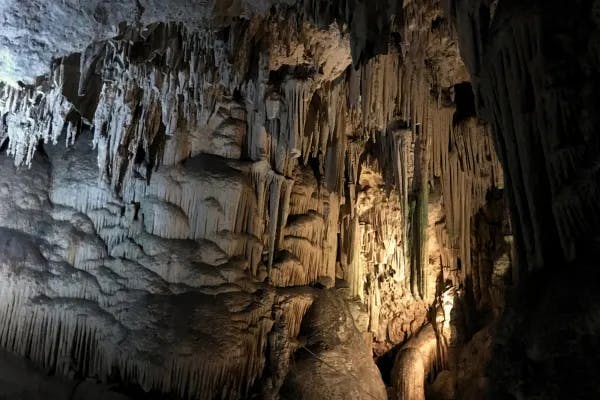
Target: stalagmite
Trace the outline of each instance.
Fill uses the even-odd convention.
[[[397,392],[396,399],[401,400],[425,400],[425,391],[424,387],[425,379],[425,362],[422,354],[418,349],[412,348],[401,350],[396,360],[397,368],[393,373],[396,380],[394,384]]]

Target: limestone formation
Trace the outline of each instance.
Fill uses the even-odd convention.
[[[458,357],[463,346],[488,318],[500,318],[511,263],[502,190],[505,182],[490,127],[475,115],[479,95],[473,96],[469,75],[460,58],[456,32],[440,1],[303,1],[95,1],[85,2],[29,0],[22,2],[0,2],[5,24],[0,33],[4,54],[0,68],[0,136],[0,167],[0,346],[27,359],[53,376],[93,380],[97,383],[179,398],[331,398],[386,398],[385,385],[374,361],[388,357],[397,359],[392,378],[396,399],[424,399],[427,373],[432,379],[444,369],[463,369]]]

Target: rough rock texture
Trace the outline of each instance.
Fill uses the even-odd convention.
[[[598,263],[598,157],[600,150],[596,128],[598,124],[598,49],[599,3],[595,1],[576,1],[568,4],[557,1],[488,1],[470,0],[447,2],[459,34],[462,54],[473,78],[478,113],[493,126],[499,155],[505,168],[518,260],[519,290],[510,302],[502,322],[490,368],[492,398],[581,399],[598,397],[599,389],[595,382],[598,348],[598,311],[596,267]]]
[[[155,0],[90,0],[82,1],[26,0],[22,1],[6,0],[0,3],[1,26],[0,35],[0,45],[2,49],[2,59],[0,63],[0,79],[12,82],[22,81],[28,83],[34,82],[37,77],[45,74],[54,59],[83,51],[91,43],[117,36],[121,24],[145,26],[157,22],[179,21],[191,26],[212,23],[224,18],[251,15],[255,13],[265,14],[277,0],[236,0],[227,2],[200,0],[170,0],[166,2]]]
[[[0,338],[2,346],[28,357],[37,364],[61,374],[75,373],[110,381],[114,366],[119,370],[119,380],[137,382],[146,389],[199,393],[209,397],[224,391],[233,397],[248,389],[263,367],[266,336],[272,324],[269,318],[275,299],[274,293],[252,287],[251,281],[243,289],[232,283],[245,273],[235,265],[217,267],[220,250],[210,243],[158,240],[138,226],[137,232],[123,238],[118,232],[135,228],[135,224],[123,227],[122,218],[134,220],[133,211],[107,199],[98,203],[87,203],[86,189],[98,190],[96,165],[91,157],[84,157],[91,147],[82,142],[51,164],[40,156],[29,170],[0,177],[2,196],[0,242],[2,246],[2,320]],[[215,345],[227,349],[237,357],[224,359],[212,351]],[[12,160],[2,157],[2,171],[11,171]],[[80,210],[68,202],[68,198],[84,200]],[[63,202],[56,201],[57,191],[62,189],[71,195],[59,197]],[[66,181],[64,186],[53,186],[62,179]],[[233,386],[224,389],[226,382]]]
[[[492,268],[506,248],[496,244],[505,213],[498,194],[504,183],[488,127],[476,118],[474,99],[451,27],[437,0],[417,3],[302,2],[293,4],[257,2],[174,3],[167,16],[148,3],[136,2],[141,15],[128,13],[116,31],[120,5],[110,3],[110,15],[70,41],[53,21],[65,8],[73,12],[72,24],[90,13],[65,1],[47,14],[38,14],[40,0],[5,6],[10,24],[23,28],[24,54],[2,70],[26,80],[46,66],[51,71],[31,85],[0,85],[0,144],[12,158],[2,156],[0,180],[0,300],[0,344],[59,375],[76,375],[190,398],[278,398],[281,389],[313,396],[325,393],[303,385],[302,376],[321,383],[341,379],[329,398],[360,398],[357,387],[368,387],[377,398],[384,398],[382,382],[362,341],[379,357],[393,351],[424,330],[436,333],[428,339],[423,371],[407,369],[396,381],[457,366],[452,357],[501,303],[505,268]],[[21,12],[36,15],[51,27],[47,51],[28,38],[40,33],[18,20]],[[316,298],[305,324],[310,331],[304,348],[297,342],[304,315]],[[308,286],[341,287],[349,301],[315,290]],[[313,356],[328,359],[343,371],[335,374]],[[13,39],[7,27],[0,39]],[[451,325],[452,307],[459,318]],[[32,70],[22,71],[27,59]]]
[[[300,332],[303,343],[294,358],[292,367],[281,390],[281,398],[314,400],[323,399],[387,399],[386,390],[377,367],[371,362],[372,354],[369,346],[355,326],[353,318],[343,298],[330,291],[322,291],[318,296],[304,318]]]

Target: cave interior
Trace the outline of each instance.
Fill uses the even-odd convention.
[[[600,155],[600,69],[600,0],[102,0],[0,0],[0,400],[266,399],[347,400],[571,400],[600,398]]]

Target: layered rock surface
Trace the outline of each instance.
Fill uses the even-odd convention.
[[[344,338],[336,340],[332,364],[347,367],[346,379],[357,374],[378,398],[383,398],[381,381],[361,340],[379,356],[404,343],[427,326],[435,330],[436,351],[427,353],[440,370],[451,364],[447,353],[477,328],[454,326],[432,314],[450,288],[467,318],[493,311],[493,263],[503,249],[493,247],[503,217],[485,218],[480,215],[503,180],[488,128],[474,117],[473,98],[451,29],[438,1],[406,2],[402,8],[378,1],[371,11],[362,3],[308,3],[303,4],[232,2],[230,7],[202,2],[188,10],[181,4],[163,15],[148,3],[136,2],[139,14],[109,16],[72,41],[58,40],[44,53],[35,49],[2,70],[26,78],[57,56],[50,73],[29,86],[2,85],[0,89],[0,144],[13,158],[2,156],[0,183],[0,236],[5,256],[1,258],[0,345],[58,374],[94,377],[100,381],[123,382],[180,397],[209,398],[273,397],[309,372],[316,383],[333,379],[323,359],[331,356],[309,340],[305,345],[317,358],[304,355],[296,340],[308,309],[307,327],[319,328],[335,309],[343,319]],[[345,301],[309,286],[342,287],[353,308],[358,328],[349,319]],[[358,397],[355,384],[343,384],[330,398]],[[74,11],[72,23],[90,13],[64,2],[52,12]],[[6,19],[27,9],[8,4]],[[31,59],[35,68],[23,73],[23,59]],[[286,381],[294,353],[300,358]],[[47,38],[63,33],[53,29]],[[122,6],[111,4],[111,14]]]

